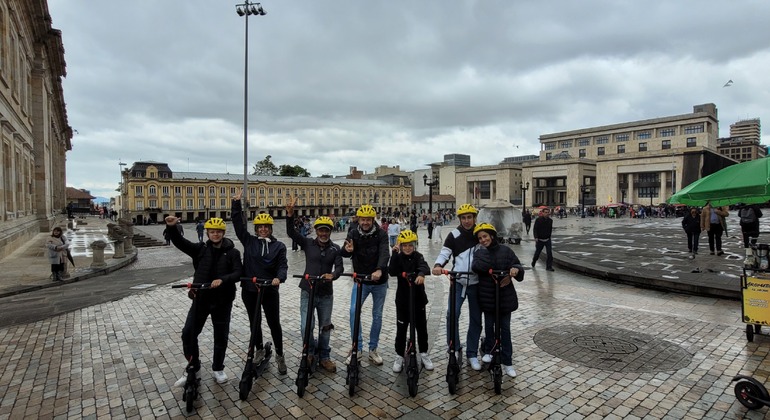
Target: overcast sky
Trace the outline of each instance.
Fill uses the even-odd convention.
[[[713,102],[718,106],[721,136],[729,136],[729,125],[740,119],[760,118],[770,125],[770,24],[770,2],[764,0],[592,1],[489,1],[269,0],[262,3],[267,15],[249,17],[248,167],[270,154],[275,164],[301,165],[314,176],[347,174],[351,165],[370,173],[378,165],[400,166],[404,170],[420,169],[450,153],[468,153],[474,166],[496,164],[507,156],[539,153],[539,135],[590,127],[693,112],[692,105]],[[113,196],[119,180],[118,163],[152,160],[168,163],[173,171],[190,171],[243,173],[244,19],[235,13],[236,0],[140,0],[122,1],[48,0],[54,28],[62,30],[67,68],[64,91],[70,125],[76,130],[67,159],[67,185],[90,190],[93,196]]]

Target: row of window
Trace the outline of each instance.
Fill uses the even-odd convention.
[[[319,198],[323,197],[324,191],[327,198],[340,196],[340,190],[323,189],[305,188],[304,189],[294,188],[292,193],[292,188],[270,187],[259,187],[259,196],[264,197],[266,192],[271,198],[276,192],[279,197],[283,196],[283,192],[297,196],[303,196],[315,197],[317,192]],[[349,193],[351,197],[359,198],[363,197],[377,200],[382,195],[388,198],[394,197],[393,190],[388,190],[384,192],[376,192],[373,190],[364,191],[356,190]],[[185,191],[187,196],[193,196],[196,187],[189,186],[185,187],[177,186],[173,188],[175,197],[182,196],[182,192]],[[137,185],[133,187],[135,196],[140,197],[144,195],[145,186]],[[157,186],[151,185],[147,188],[149,196],[157,196]],[[170,196],[171,186],[162,186],[161,189],[162,196]],[[199,197],[205,195],[206,187],[200,186],[196,188]],[[220,197],[227,195],[227,187],[218,187]],[[209,196],[215,196],[218,188],[210,185],[209,190]],[[252,186],[249,190],[249,195],[253,196],[256,195],[257,188]],[[229,192],[230,196],[235,195],[237,191],[237,187],[230,187]],[[395,197],[405,197],[405,191],[401,190],[400,192],[396,192]],[[347,198],[348,194],[346,189],[341,192],[342,198]]]
[[[684,134],[691,134],[702,133],[706,130],[704,123],[700,123],[684,126],[682,130]],[[675,127],[657,128],[657,137],[672,137],[676,135],[677,130]],[[653,129],[634,132],[634,136],[636,140],[647,140],[652,138]],[[613,135],[614,142],[628,142],[631,138],[631,133],[617,133]],[[594,137],[594,142],[596,145],[609,143],[610,136],[608,135]],[[590,146],[591,138],[589,137],[575,139],[577,147],[586,146]],[[573,147],[573,139],[568,140],[562,140],[558,142],[558,147],[564,149]],[[544,150],[554,150],[557,146],[557,141],[543,144]]]
[[[166,210],[203,210],[230,209],[231,204],[228,199],[210,199],[207,207],[205,199],[198,199],[197,206],[194,199],[187,198],[184,202],[184,208],[182,199],[174,199],[174,208],[170,208],[170,200],[163,200],[161,209]],[[346,205],[358,207],[362,204],[360,199],[349,198],[346,204],[346,200],[335,199],[333,203],[331,199],[327,199],[324,205],[323,200],[319,200],[318,206],[335,206]],[[282,198],[275,200],[259,200],[259,207],[261,208],[277,206],[284,206]],[[301,197],[296,204],[298,206],[315,206],[316,204],[314,199],[307,200]],[[135,201],[135,210],[140,211],[145,210],[145,201],[141,199]],[[149,199],[147,208],[153,209],[158,208],[158,200],[153,199]],[[388,199],[383,205],[391,206],[401,204],[407,204],[403,202],[395,203],[393,199]],[[250,207],[257,207],[257,198],[250,198]]]
[[[697,141],[695,137],[690,137],[692,138],[687,138],[686,147],[694,147],[697,145]],[[640,142],[638,145],[638,151],[643,152],[648,151],[648,142]],[[661,143],[661,149],[671,149],[671,140],[663,140]],[[597,148],[597,155],[602,156],[606,154],[606,146],[601,146]],[[626,144],[621,144],[617,146],[617,153],[621,154],[626,152]],[[586,149],[578,149],[578,157],[585,158],[587,155]],[[552,157],[552,153],[546,153],[546,160],[551,160],[553,156]]]

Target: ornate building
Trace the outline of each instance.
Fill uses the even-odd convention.
[[[120,191],[121,217],[130,217],[140,224],[149,221],[159,222],[167,215],[174,215],[188,221],[213,217],[230,218],[231,199],[243,186],[243,176],[233,174],[186,172],[173,172],[166,163],[148,161],[134,163],[130,168],[123,171]],[[290,195],[299,197],[295,210],[296,214],[314,217],[321,215],[340,216],[352,213],[362,204],[372,204],[380,214],[411,210],[412,203],[411,186],[400,177],[398,183],[391,183],[381,180],[352,179],[324,177],[291,177],[250,175],[248,179],[249,219],[253,219],[258,213],[265,212],[276,218],[285,217],[286,198]]]
[[[42,231],[48,231],[66,205],[65,198],[66,173],[65,168],[66,152],[71,149],[72,130],[68,123],[61,78],[67,75],[61,32],[53,28],[46,0],[0,0],[0,258],[6,256],[20,244]]]

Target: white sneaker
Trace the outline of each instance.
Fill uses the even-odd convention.
[[[187,376],[185,373],[185,375],[181,377],[175,382],[173,386],[176,387],[184,387],[186,384]]]
[[[223,371],[213,371],[213,376],[215,379],[217,383],[222,384],[227,382],[228,378],[227,374]]]
[[[428,354],[426,353],[420,353],[420,357],[423,365],[426,370],[431,371],[435,368]]]
[[[506,374],[511,377],[516,377],[517,375],[517,374],[512,365],[508,366],[506,366],[504,365],[503,367]]]
[[[375,365],[379,366],[383,364],[383,360],[379,355],[377,351],[377,349],[371,349],[369,352],[369,360]]]
[[[393,372],[398,373],[402,372],[403,364],[404,362],[403,357],[397,356],[395,360],[392,368]]]
[[[491,363],[493,358],[491,354],[485,354],[481,359],[483,363]]]
[[[477,357],[470,357],[472,358],[468,358],[468,360],[470,364],[472,369],[476,371],[480,371],[481,369],[481,365]]]

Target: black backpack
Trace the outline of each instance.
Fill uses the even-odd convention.
[[[740,210],[740,224],[746,225],[756,223],[757,219],[755,211],[751,207],[747,207]]]

